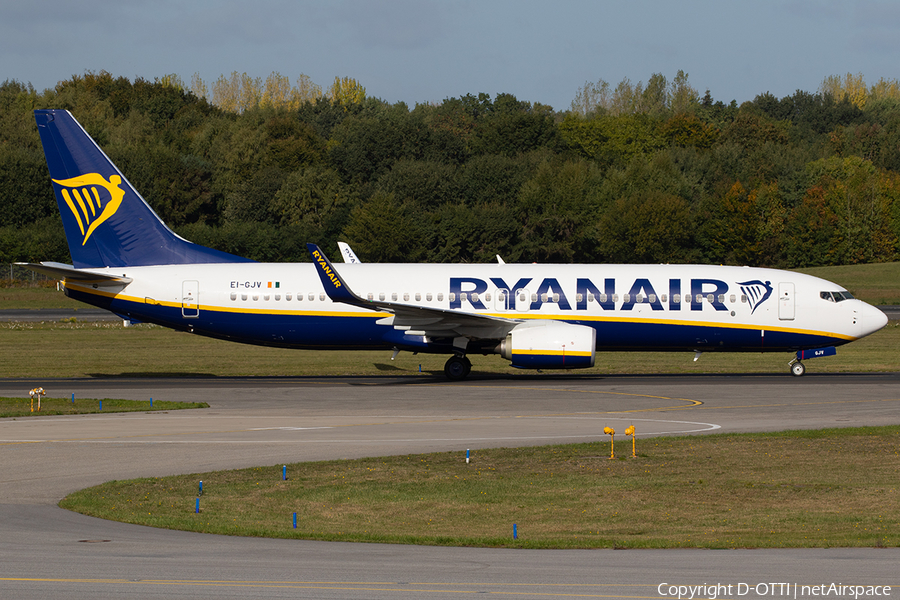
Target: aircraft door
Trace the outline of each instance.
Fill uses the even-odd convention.
[[[199,281],[183,281],[182,306],[182,312],[183,318],[199,318]]]
[[[779,285],[779,320],[793,320],[795,317],[795,287],[793,282],[781,282]]]

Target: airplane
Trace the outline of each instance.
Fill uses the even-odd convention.
[[[333,350],[380,349],[450,355],[443,369],[448,380],[463,380],[471,371],[470,354],[496,354],[521,369],[574,369],[594,366],[599,351],[689,351],[697,358],[704,352],[791,352],[790,373],[804,375],[804,359],[836,354],[836,347],[871,334],[885,326],[888,318],[878,309],[853,297],[844,287],[816,277],[783,270],[732,266],[617,264],[511,264],[499,259],[493,264],[379,264],[358,262],[351,249],[338,269],[315,244],[308,244],[311,263],[261,263],[188,242],[170,230],[69,112],[64,110],[34,111],[73,264],[45,262],[23,265],[58,279],[69,297],[110,311],[131,322],[145,322],[219,339],[276,347]]]

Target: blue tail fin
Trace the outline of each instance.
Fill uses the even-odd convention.
[[[67,110],[35,110],[35,116],[74,266],[78,268],[92,268],[175,264],[249,262],[243,258],[194,244],[178,236],[167,227],[111,161]]]

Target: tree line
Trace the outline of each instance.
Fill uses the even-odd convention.
[[[70,261],[32,112],[36,108],[68,108],[164,220],[180,235],[197,243],[262,261],[307,261],[305,242],[316,242],[336,255],[336,240],[348,241],[362,260],[376,262],[489,262],[498,254],[508,262],[724,263],[785,268],[898,260],[900,249],[900,85],[884,79],[868,87],[860,76],[828,77],[817,92],[800,91],[780,99],[766,92],[745,103],[716,101],[708,90],[701,97],[681,71],[671,81],[656,73],[645,83],[586,83],[564,112],[506,94],[470,94],[412,107],[367,96],[364,87],[351,78],[337,78],[327,92],[302,75],[295,84],[275,72],[265,80],[234,73],[208,85],[196,75],[188,87],[174,75],[151,81],[88,72],[39,93],[28,84],[7,80],[0,87],[0,262],[45,260]]]

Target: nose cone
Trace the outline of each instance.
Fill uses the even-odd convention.
[[[860,314],[861,337],[869,335],[883,328],[888,322],[888,318],[886,314],[877,308],[866,303],[861,303]]]

